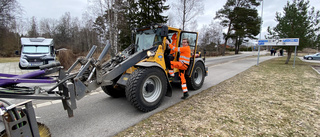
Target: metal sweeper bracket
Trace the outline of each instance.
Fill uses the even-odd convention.
[[[110,73],[109,66],[115,65],[112,61],[101,64],[101,62],[110,47],[109,41],[106,47],[105,47],[97,60],[92,57],[97,47],[98,46],[93,46],[85,58],[78,58],[70,68],[66,72],[59,63],[48,64],[38,67],[41,69],[35,71],[20,75],[6,74],[0,73],[0,98],[29,99],[50,100],[62,100],[63,107],[67,112],[69,117],[73,117],[73,110],[77,109],[76,100],[79,100],[85,96],[89,92],[103,85],[109,85],[113,82],[106,80],[101,80]],[[31,101],[19,103],[19,105],[11,105],[7,107],[1,106],[0,110],[2,119],[5,126],[7,135],[12,136],[20,135],[25,136],[39,136],[38,128],[35,118],[35,113],[33,109]],[[49,89],[44,89],[38,86],[31,87],[19,86],[20,83],[53,83],[53,86]],[[75,72],[74,69],[78,64],[82,64],[79,70]],[[51,75],[58,73],[58,76]],[[99,76],[97,73],[104,74]],[[0,102],[4,101],[1,99]],[[10,120],[6,119],[10,118]],[[0,123],[1,125],[1,118]]]

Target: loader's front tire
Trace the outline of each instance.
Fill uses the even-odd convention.
[[[124,89],[119,89],[113,88],[113,86],[111,85],[109,86],[101,86],[102,90],[108,95],[114,98],[124,97],[125,95],[125,93]]]
[[[204,65],[200,62],[196,62],[196,63],[194,67],[194,71],[193,69],[192,75],[191,77],[187,77],[186,75],[186,78],[188,89],[195,90],[196,90],[202,87],[204,80],[205,74],[205,70]]]
[[[164,73],[160,68],[154,67],[150,67],[152,68],[139,68],[132,73],[129,78],[126,87],[126,96],[133,106],[140,110],[144,112],[147,112],[156,109],[161,103],[167,90],[167,81]]]

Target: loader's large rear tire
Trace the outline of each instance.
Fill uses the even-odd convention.
[[[150,67],[152,68],[139,68],[132,73],[129,78],[126,87],[126,96],[133,106],[140,110],[144,112],[147,112],[156,109],[161,103],[167,90],[167,81],[164,73],[160,68],[154,67]]]
[[[102,90],[108,95],[114,98],[124,97],[125,95],[125,90],[123,89],[117,89],[113,88],[113,86],[111,85],[109,86],[101,86]]]
[[[186,77],[186,78],[188,89],[195,90],[196,90],[202,87],[204,80],[205,74],[205,70],[204,65],[200,62],[196,62],[195,66],[194,67],[194,71],[193,69],[192,76],[190,77]]]

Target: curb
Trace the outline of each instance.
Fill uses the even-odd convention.
[[[312,66],[310,67],[314,70],[320,75],[320,71],[316,69]]]
[[[47,106],[56,104],[61,103],[63,102],[60,100],[53,100],[55,101],[50,101],[42,103],[37,104],[33,104],[33,108],[39,108]],[[84,98],[88,96],[89,96],[102,93],[104,91],[95,91],[97,92],[94,91],[92,92],[87,94]]]

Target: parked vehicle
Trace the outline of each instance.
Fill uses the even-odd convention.
[[[311,60],[320,60],[320,53],[315,53],[317,54],[309,55],[304,56],[304,59]]]
[[[49,38],[27,38],[23,37],[22,39],[21,37],[21,55],[19,63],[20,70],[21,69],[25,68],[38,67],[42,65],[49,64],[55,62],[56,57],[55,52],[54,46],[53,39]]]

